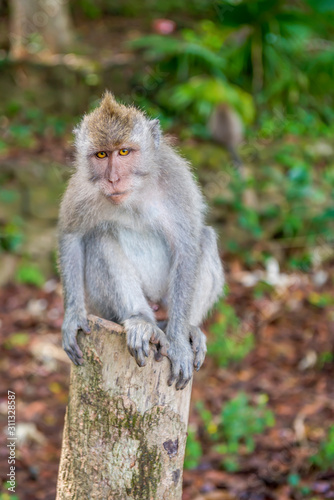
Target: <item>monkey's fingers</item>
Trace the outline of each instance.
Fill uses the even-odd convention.
[[[183,390],[187,385],[191,379],[191,374],[190,377],[188,377],[180,376],[178,382],[176,384],[176,389],[179,390]]]
[[[206,338],[203,332],[197,327],[192,326],[189,335],[191,346],[195,356],[194,359],[194,368],[198,371],[204,362],[207,350],[206,343]]]
[[[81,320],[79,325],[78,325],[81,330],[86,334],[90,334],[91,332],[91,330],[87,319],[83,320]]]
[[[168,386],[171,386],[178,378],[180,374],[180,363],[177,361],[173,362],[171,362],[171,374],[167,382]]]
[[[83,354],[78,345],[75,339],[67,343],[66,340],[64,344],[64,349],[67,354],[73,363],[78,366],[82,364],[83,362]]]
[[[167,350],[169,346],[166,335],[154,324],[141,317],[132,317],[124,321],[124,325],[127,333],[127,343],[129,352],[133,356],[140,367],[145,366],[149,355],[150,346],[150,342],[159,345],[160,349],[160,354],[155,355],[160,359],[160,355],[167,355]]]
[[[149,338],[145,335],[143,342],[143,349],[146,356],[150,355],[149,354],[149,341],[153,344],[155,348],[155,352],[154,356],[156,361],[161,361],[163,358],[163,356],[167,356],[167,351],[169,347],[169,343],[166,336],[164,332],[154,325],[152,325],[152,330],[150,334]]]
[[[153,347],[154,357],[155,361],[160,362],[162,361],[164,356],[161,354],[160,350],[159,345],[154,344]]]
[[[131,330],[128,335],[128,347],[129,351],[135,359],[139,367],[142,367],[146,365],[145,354],[145,352],[143,348],[143,336],[141,331],[136,331],[135,329],[131,329]]]
[[[73,351],[69,349],[65,349],[65,351],[72,362],[77,366],[82,365],[83,361],[83,359],[77,355]]]
[[[184,389],[189,382],[192,376],[193,370],[193,355],[190,349],[185,346],[182,347],[182,344],[174,344],[168,351],[168,356],[171,362],[171,374],[168,380],[168,385],[171,386],[176,381],[176,390],[180,390]]]
[[[167,352],[170,345],[169,344],[167,337],[164,332],[157,327],[153,330],[150,340],[151,343],[160,345],[159,350],[159,352],[164,356],[168,356]]]
[[[83,354],[79,347],[77,343],[77,332],[79,327],[77,323],[78,322],[68,321],[65,320],[62,328],[63,348],[68,355],[72,362],[77,365],[81,365],[83,362]]]
[[[180,374],[177,381],[175,386],[177,390],[181,390],[184,389],[191,379],[193,371],[193,367],[191,361],[186,360],[183,362],[181,362],[181,367]]]
[[[130,353],[135,359],[138,365],[138,366],[142,367],[146,365],[146,359],[149,353],[149,340],[152,334],[152,327],[154,326],[141,317],[132,317],[123,322],[127,333],[127,341],[128,349]]]

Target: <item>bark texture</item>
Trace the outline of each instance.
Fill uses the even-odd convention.
[[[72,499],[121,500],[182,500],[182,474],[191,391],[191,383],[181,392],[167,386],[170,364],[166,358],[158,364],[154,359],[152,351],[146,366],[140,369],[127,351],[125,334],[121,326],[90,315],[91,335],[79,334],[79,344],[84,353],[84,364],[78,368],[72,365],[69,402],[66,414],[56,500]]]

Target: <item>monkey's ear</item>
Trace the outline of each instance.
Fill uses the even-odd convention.
[[[150,120],[149,123],[150,130],[154,141],[155,147],[158,148],[160,143],[161,135],[161,131],[159,119],[153,119],[155,120]]]

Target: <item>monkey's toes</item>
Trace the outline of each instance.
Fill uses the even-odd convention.
[[[184,389],[192,378],[193,369],[192,362],[186,362],[179,364],[172,365],[172,372],[170,377],[168,381],[168,385],[171,386],[175,382],[176,382],[175,386],[176,390],[180,390]]]
[[[194,355],[194,368],[198,371],[204,362],[207,350],[206,343],[206,338],[203,332],[197,327],[192,326],[190,332],[189,336],[191,345]]]
[[[145,344],[142,338],[135,337],[130,340],[128,340],[128,349],[130,353],[135,359],[139,367],[143,367],[145,366],[147,362],[148,352],[148,348]]]
[[[170,387],[175,381],[176,383],[175,387],[178,391],[184,389],[191,379],[193,372],[193,355],[189,347],[186,349],[181,345],[173,345],[168,351],[168,356],[171,362],[171,374],[167,382]]]
[[[163,356],[167,356],[168,349],[169,347],[169,343],[167,337],[164,332],[157,327],[154,327],[150,340],[150,342],[154,344],[159,345],[158,350],[159,354]]]

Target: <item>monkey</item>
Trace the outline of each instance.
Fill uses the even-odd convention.
[[[158,119],[150,119],[140,109],[118,103],[112,94],[107,91],[96,109],[85,116],[75,130],[75,168],[60,206],[58,237],[60,273],[64,291],[65,314],[62,328],[63,346],[71,360],[78,365],[82,364],[83,356],[76,339],[79,328],[89,334],[87,314],[91,313],[124,325],[128,349],[140,367],[145,365],[149,352],[149,342],[157,344],[156,359],[162,359],[162,355],[167,355],[171,364],[171,372],[167,382],[178,390],[184,388],[192,377],[194,367],[197,371],[204,361],[206,350],[206,337],[199,327],[203,319],[222,293],[224,278],[223,267],[219,256],[215,231],[204,223],[206,205],[187,161],[181,157],[162,134]],[[168,321],[156,321],[153,306],[159,304],[167,310]]]
[[[242,123],[238,114],[226,103],[220,103],[213,111],[210,117],[208,126],[212,137],[216,142],[224,146],[230,154],[233,164],[237,169],[241,170],[243,163],[238,153],[237,148],[243,140],[244,136]]]

